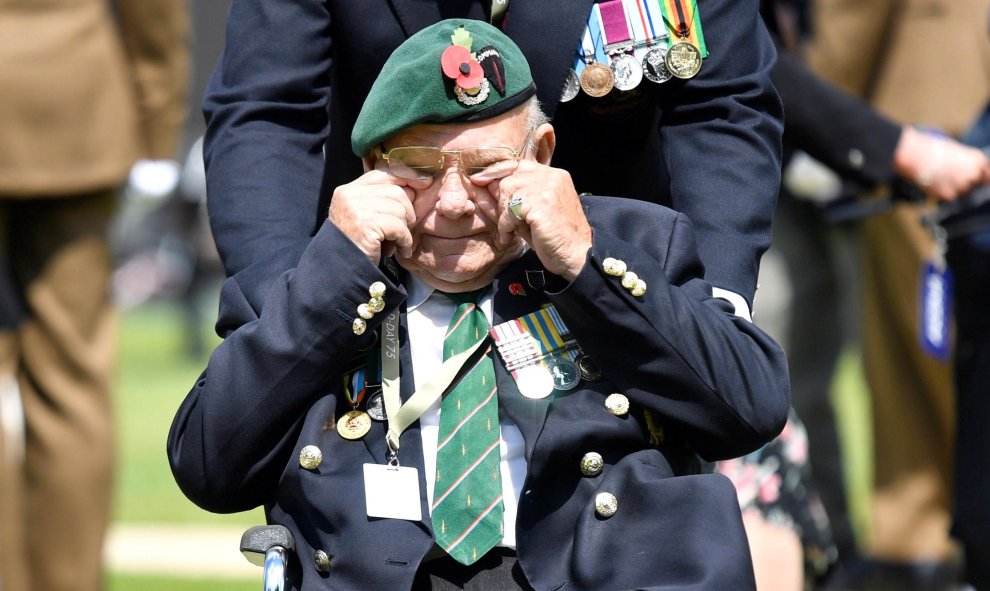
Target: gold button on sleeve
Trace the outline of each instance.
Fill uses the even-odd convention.
[[[369,288],[369,295],[373,298],[382,298],[386,292],[386,285],[382,282],[378,281],[371,284]]]
[[[360,335],[364,334],[367,328],[367,324],[364,319],[358,318],[354,318],[352,325],[352,330],[355,335]]]

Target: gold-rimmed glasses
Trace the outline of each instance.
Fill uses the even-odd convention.
[[[436,147],[424,146],[408,146],[396,147],[386,151],[382,145],[381,158],[387,162],[390,175],[401,178],[415,180],[421,180],[434,177],[446,168],[445,163],[447,155],[455,157],[459,170],[469,177],[496,165],[504,166],[507,174],[512,172],[528,146],[532,133],[530,132],[518,150],[506,147],[490,146],[469,147],[458,150],[444,150]]]

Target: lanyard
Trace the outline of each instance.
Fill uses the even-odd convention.
[[[490,336],[487,332],[480,340],[466,350],[452,356],[444,361],[439,371],[428,380],[403,404],[400,395],[400,368],[398,338],[399,316],[398,312],[393,312],[384,320],[381,340],[382,386],[385,409],[389,426],[386,438],[390,450],[389,465],[398,466],[398,454],[401,433],[422,416],[424,412],[452,386],[463,368],[481,347],[488,344]]]

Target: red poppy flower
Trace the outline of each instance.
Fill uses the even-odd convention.
[[[521,295],[525,296],[526,294],[524,287],[521,283],[515,282],[516,283],[511,283],[508,287],[510,294],[515,295]]]
[[[471,56],[471,52],[465,47],[460,45],[451,45],[445,49],[441,57],[442,70],[445,76],[455,80],[456,85],[462,89],[467,90],[479,87],[485,74],[479,63]]]

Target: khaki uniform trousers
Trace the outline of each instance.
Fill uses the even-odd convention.
[[[28,316],[14,332],[0,335],[0,368],[8,368],[15,373],[23,405],[25,433],[23,458],[2,452],[0,498],[0,582],[4,591],[99,591],[102,587],[102,547],[110,512],[112,476],[112,424],[109,400],[109,388],[115,342],[115,329],[109,294],[111,265],[107,234],[116,199],[115,191],[109,190],[81,196],[24,200],[0,199],[0,246],[10,261]]]
[[[864,368],[872,396],[874,440],[874,484],[871,511],[871,540],[867,547],[872,555],[895,560],[946,560],[954,550],[947,534],[950,523],[950,497],[953,462],[955,413],[951,359],[940,361],[927,354],[921,345],[920,324],[922,265],[932,257],[934,246],[926,230],[919,222],[919,209],[903,205],[890,214],[866,220],[862,229]]]

